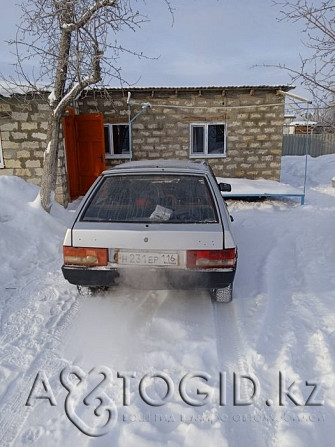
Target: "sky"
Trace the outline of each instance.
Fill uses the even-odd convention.
[[[280,16],[280,8],[273,5],[272,0],[170,0],[175,10],[173,19],[168,10],[164,0],[148,0],[144,3],[140,0],[136,2],[140,11],[148,15],[150,22],[143,24],[141,29],[134,32],[129,30],[121,33],[118,37],[123,46],[156,59],[142,59],[129,55],[122,55],[118,64],[122,67],[123,77],[128,83],[140,86],[207,86],[256,85],[285,85],[291,82],[288,74],[282,70],[254,65],[271,64],[284,64],[297,67],[299,63],[299,55],[307,52],[301,41],[303,36],[301,25],[277,20]],[[20,10],[11,2],[0,0],[2,8],[2,25],[0,31],[0,72],[7,73],[12,70],[11,64],[14,60],[9,47],[4,41],[15,37],[16,26],[20,21]],[[303,89],[297,85],[295,93],[307,95]]]

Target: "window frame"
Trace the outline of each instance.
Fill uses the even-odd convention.
[[[132,155],[131,152],[131,139],[130,137],[131,127],[128,122],[118,122],[114,123],[104,123],[104,128],[108,128],[109,152],[106,152],[106,148],[105,151],[105,158],[108,159],[131,159]],[[115,154],[114,151],[113,130],[113,126],[127,126],[128,128],[129,151],[127,154]]]
[[[189,158],[224,158],[228,155],[226,153],[227,151],[226,143],[227,131],[227,126],[226,122],[222,121],[204,122],[194,122],[190,123],[190,147]],[[212,125],[217,125],[224,126],[224,137],[223,146],[224,150],[222,154],[212,154],[208,153],[208,128]],[[203,152],[193,152],[193,127],[203,127],[204,131],[204,143]]]

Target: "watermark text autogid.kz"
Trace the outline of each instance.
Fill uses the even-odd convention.
[[[146,374],[140,377],[134,372],[117,372],[114,378],[111,370],[104,366],[100,366],[91,370],[87,375],[79,367],[65,368],[60,375],[60,383],[70,392],[84,390],[83,382],[88,387],[88,378],[101,375],[103,380],[94,389],[100,388],[102,392],[104,387],[112,382],[119,385],[122,389],[122,406],[131,406],[131,396],[137,389],[138,395],[145,404],[154,407],[159,407],[167,404],[177,396],[187,405],[193,407],[204,406],[213,402],[213,387],[210,391],[206,385],[217,385],[217,405],[222,406],[230,405],[237,406],[246,406],[253,405],[260,396],[261,386],[257,377],[252,374],[241,374],[233,373],[231,382],[232,390],[230,403],[227,397],[227,372],[218,372],[217,380],[205,372],[190,372],[182,376],[180,380],[176,383],[168,373],[161,371]],[[264,403],[268,406],[276,405],[285,406],[289,402],[296,406],[321,406],[325,403],[318,398],[321,386],[315,381],[306,380],[302,386],[305,390],[304,397],[297,397],[297,391],[302,391],[295,381],[289,381],[284,373],[279,371],[277,386],[278,392],[276,398],[266,399]],[[36,375],[32,384],[26,405],[31,407],[36,399],[44,399],[49,401],[50,405],[57,405],[53,391],[47,376],[43,370]],[[148,390],[154,383],[159,384],[164,391],[160,396],[151,396]],[[244,393],[240,392],[243,387]],[[245,386],[249,391],[245,391]]]
[[[274,387],[276,391],[273,396],[261,396],[261,383],[255,375],[233,373],[229,375],[225,372],[218,372],[214,377],[205,372],[188,372],[176,379],[164,371],[151,372],[140,376],[134,372],[118,372],[114,374],[107,366],[99,366],[92,369],[87,373],[77,366],[63,368],[60,374],[60,383],[67,392],[64,404],[65,411],[68,418],[80,431],[90,436],[101,436],[109,432],[113,427],[118,419],[118,411],[122,408],[131,409],[132,405],[138,405],[139,400],[145,406],[157,408],[166,406],[171,402],[178,402],[187,407],[204,407],[208,405],[215,405],[219,408],[231,407],[249,407],[256,403],[262,403],[269,407],[282,407],[286,406],[297,407],[320,407],[325,403],[319,398],[321,386],[315,381],[306,380],[302,383],[297,384],[288,378],[280,370]],[[44,371],[39,371],[32,383],[25,405],[32,408],[37,401],[44,401],[51,406],[56,406],[57,402],[54,391],[47,375]],[[117,390],[117,398],[110,392]]]

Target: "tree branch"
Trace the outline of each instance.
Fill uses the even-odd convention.
[[[76,29],[83,28],[91,19],[96,12],[103,8],[108,7],[114,7],[118,4],[116,0],[96,0],[96,2],[94,6],[93,6],[82,15],[76,22],[72,23],[66,23],[62,24],[62,29],[67,30],[65,31],[70,32]]]
[[[72,100],[77,97],[79,93],[89,86],[98,83],[101,79],[101,70],[100,61],[103,53],[99,52],[97,47],[95,49],[95,55],[92,62],[93,72],[91,76],[83,79],[75,84],[69,91],[61,100],[58,104],[53,113],[56,118],[62,115],[67,106],[71,104]]]

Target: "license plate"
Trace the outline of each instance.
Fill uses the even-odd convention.
[[[121,265],[160,266],[179,266],[179,258],[177,253],[147,252],[134,252],[122,251],[120,250],[117,255],[117,263]]]

